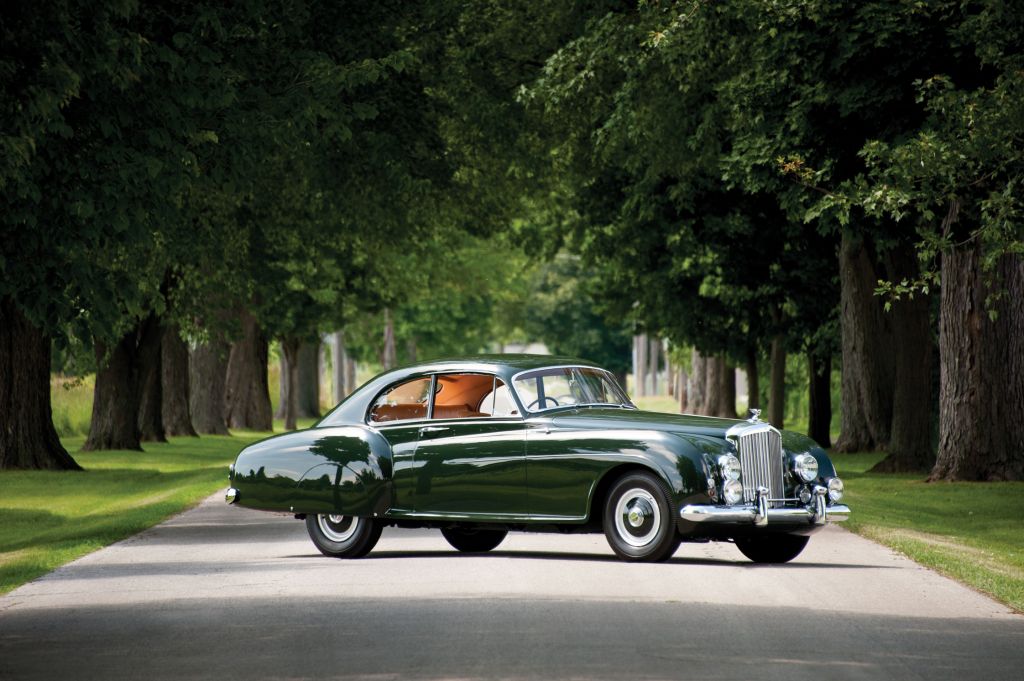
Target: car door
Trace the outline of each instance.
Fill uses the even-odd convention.
[[[418,427],[418,439],[408,480],[412,483],[411,496],[416,515],[478,519],[500,519],[525,518],[528,513],[527,505],[524,422],[518,412],[506,413],[495,407],[502,392],[508,390],[498,378],[481,374],[449,373],[436,375],[430,419]]]
[[[390,512],[399,515],[413,512],[413,477],[414,457],[421,429],[428,420],[430,391],[433,384],[433,376],[427,375],[408,379],[387,388],[376,398],[367,415],[367,425],[377,430],[390,444],[392,451],[392,502]]]

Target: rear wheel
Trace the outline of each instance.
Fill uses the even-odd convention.
[[[805,548],[809,540],[808,536],[781,534],[739,538],[735,538],[736,547],[748,558],[755,563],[772,563],[776,564],[789,562],[798,556]]]
[[[662,481],[653,474],[640,472],[625,475],[612,486],[606,502],[604,514],[604,531],[610,546],[617,555],[625,560],[654,562],[666,560],[671,557],[679,546],[680,540],[674,525],[669,492]]]
[[[507,530],[497,530],[454,528],[445,528],[441,530],[442,534],[451,546],[461,552],[474,553],[487,552],[497,547],[507,535]]]
[[[309,535],[314,544],[324,555],[341,558],[356,558],[364,556],[376,545],[383,528],[380,522],[374,519],[332,514],[306,515],[306,526]]]

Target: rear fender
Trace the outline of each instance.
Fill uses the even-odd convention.
[[[238,505],[261,510],[286,511],[297,513],[336,513],[348,515],[370,516],[383,514],[391,504],[392,463],[390,445],[375,431],[359,426],[312,428],[271,438],[245,448],[236,459],[231,485],[238,490]]]

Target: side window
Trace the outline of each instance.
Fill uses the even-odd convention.
[[[437,419],[477,418],[493,416],[507,416],[510,412],[514,413],[515,407],[507,388],[501,381],[492,376],[483,374],[443,374],[438,376],[432,418]]]
[[[514,416],[518,415],[518,409],[508,387],[500,380],[496,380],[495,385],[495,389],[489,392],[483,399],[479,410],[489,416],[500,417]]]
[[[379,397],[370,410],[370,422],[385,422],[427,418],[427,412],[431,379],[427,377],[414,379],[398,385],[386,391]]]

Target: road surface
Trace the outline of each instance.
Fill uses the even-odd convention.
[[[493,553],[473,556],[456,554],[436,531],[387,529],[369,558],[347,562],[321,556],[307,539],[304,524],[289,517],[225,506],[217,495],[195,509],[135,537],[85,557],[0,598],[0,679],[80,680],[147,679],[562,679],[928,679],[1019,678],[1024,664],[1024,617],[870,542],[831,526],[814,537],[799,559],[785,566],[757,566],[728,544],[685,544],[667,564],[628,564],[615,560],[602,535],[569,536],[513,534]]]

